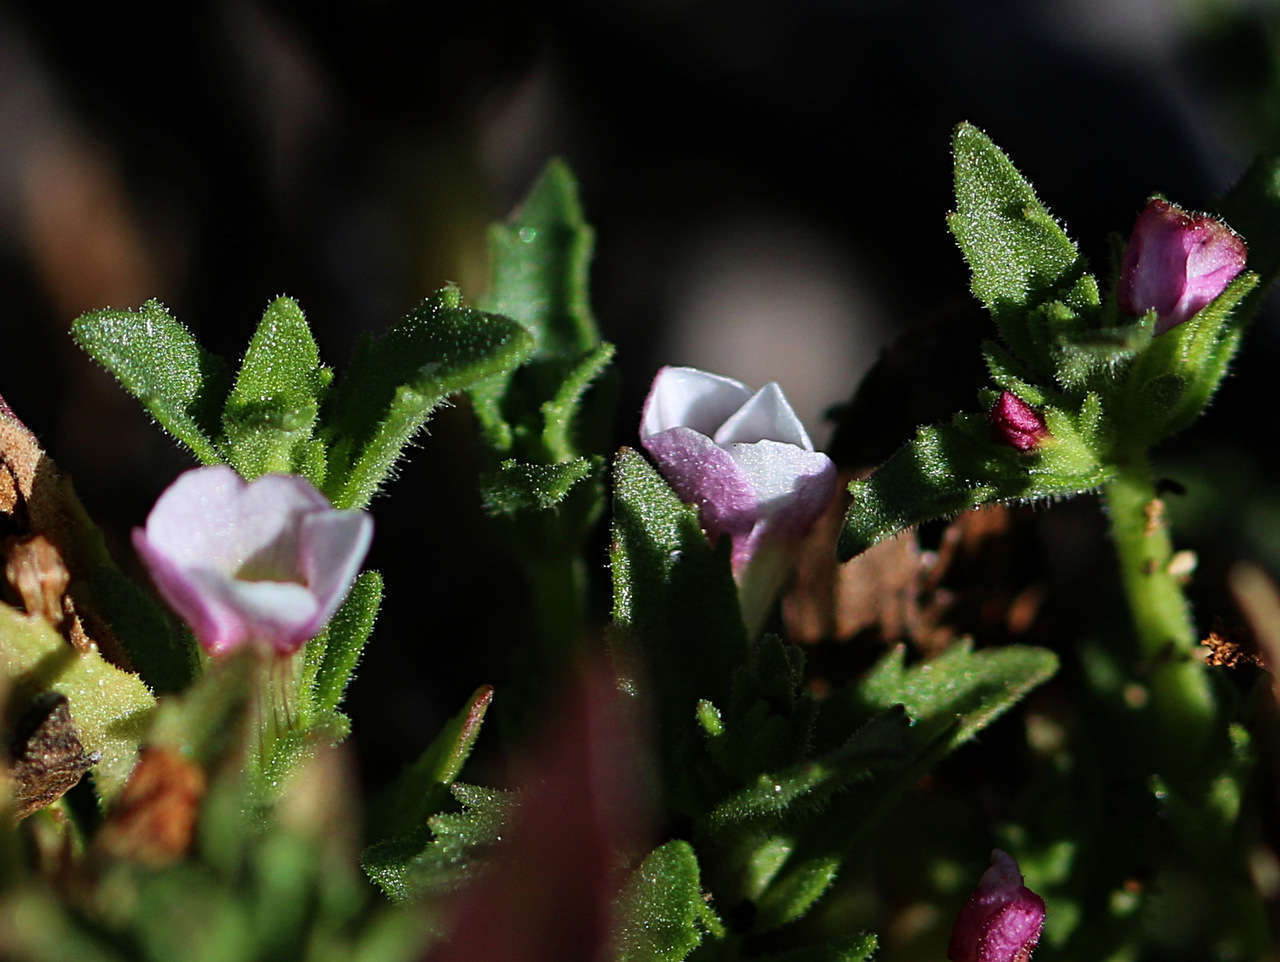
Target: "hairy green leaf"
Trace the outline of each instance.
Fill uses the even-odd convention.
[[[325,632],[308,642],[304,659],[302,691],[311,693],[306,702],[310,713],[320,716],[336,710],[349,684],[355,668],[371,634],[381,603],[383,586],[381,576],[377,571],[369,570],[359,574],[345,601],[334,616]]]
[[[247,350],[223,415],[228,460],[248,480],[268,472],[300,472],[309,456],[307,445],[318,415],[319,407],[333,372],[320,363],[318,349],[301,308],[293,299],[281,296],[269,304]]]
[[[1024,321],[1027,310],[1042,302],[1065,296],[1084,274],[1084,264],[1077,249],[1003,152],[979,129],[967,123],[957,127],[953,139],[956,209],[947,220],[971,270],[973,294],[991,311],[1003,339],[1022,361],[1045,370],[1047,360],[1033,341]]]
[[[1033,452],[1022,452],[993,439],[985,416],[960,414],[950,424],[923,428],[867,480],[854,482],[848,487],[853,499],[847,512],[837,548],[839,558],[845,561],[905,528],[932,519],[946,517],[993,501],[1022,501],[1076,494],[1099,487],[1109,473],[1081,432],[1072,414],[1048,407],[1042,412],[1050,433]]]
[[[730,697],[730,681],[748,646],[729,564],[727,539],[714,550],[701,530],[696,509],[683,503],[640,453],[624,447],[615,460],[611,562],[613,581],[613,617],[622,632],[620,655],[641,660],[641,673],[654,686],[661,722],[671,732],[689,730],[701,698],[727,705]]]
[[[151,299],[135,311],[107,309],[85,313],[73,323],[72,334],[78,344],[113,375],[128,392],[134,395],[161,426],[205,464],[219,463],[224,459],[213,440],[219,433],[218,418],[229,382],[224,362],[203,350],[186,327],[176,320],[159,301]]]
[[[725,934],[722,924],[703,896],[697,857],[692,847],[684,840],[673,840],[652,851],[630,876],[618,898],[618,930],[615,937],[615,962],[682,962],[708,935],[721,939]]]
[[[603,459],[579,457],[571,460],[552,464],[534,463],[508,459],[501,462],[497,472],[482,479],[482,495],[486,511],[493,515],[515,516],[525,511],[547,511],[562,503],[581,482],[598,477],[603,467]]]
[[[454,891],[466,882],[485,855],[499,840],[518,799],[513,793],[454,782],[449,791],[463,807],[461,812],[433,815],[428,820],[428,829],[375,844],[366,849],[361,861],[365,872],[393,901],[404,902],[426,894]]]
[[[403,450],[442,400],[487,378],[516,368],[533,348],[533,338],[515,321],[464,306],[458,289],[449,286],[427,300],[376,342],[366,342],[334,394],[324,437],[331,443],[325,492],[337,508],[365,507],[392,470]]]
[[[872,933],[863,933],[858,935],[837,939],[823,945],[806,947],[778,954],[751,957],[751,962],[869,962],[874,956],[879,946],[878,938]]]
[[[483,685],[475,691],[461,710],[447,723],[416,762],[402,773],[386,795],[385,803],[380,806],[380,817],[374,819],[376,829],[382,836],[408,835],[426,824],[428,817],[439,812],[450,798],[449,789],[458,776],[475,743],[494,692],[493,686]]]

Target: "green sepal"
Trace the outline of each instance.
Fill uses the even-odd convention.
[[[355,668],[371,634],[381,604],[383,584],[379,571],[367,570],[358,576],[346,598],[324,632],[309,641],[305,649],[302,678],[299,688],[302,693],[304,718],[321,717],[336,710],[351,680]]]
[[[1220,384],[1240,342],[1244,315],[1236,309],[1259,285],[1259,275],[1247,270],[1237,276],[1221,295],[1191,318],[1154,338],[1131,367],[1125,380],[1125,405],[1126,435],[1150,445],[1190,425],[1202,412]]]
[[[405,902],[430,893],[439,894],[456,890],[470,879],[477,865],[491,848],[499,842],[510,815],[518,803],[514,793],[453,782],[449,792],[462,806],[462,812],[431,815],[426,827],[412,834],[377,843],[366,849],[362,857],[362,868],[392,901]]]
[[[324,490],[336,508],[363,508],[389,475],[407,445],[440,402],[484,379],[517,367],[533,349],[534,339],[515,320],[466,307],[457,288],[448,286],[425,301],[376,342],[364,341],[349,371],[333,392],[322,436],[331,444]]]
[[[102,802],[109,802],[123,786],[135,762],[138,748],[155,708],[155,698],[137,675],[126,672],[108,663],[97,650],[77,652],[46,620],[28,615],[0,601],[0,672],[14,687],[14,699],[25,702],[51,689],[66,696],[79,739],[87,753],[100,752],[102,757],[92,771],[97,792]]]
[[[1079,391],[1093,385],[1104,385],[1114,379],[1123,366],[1148,348],[1151,343],[1154,329],[1154,312],[1150,312],[1132,323],[1110,328],[1073,329],[1069,322],[1061,322],[1062,333],[1057,334],[1052,351],[1057,382],[1068,390]]]
[[[308,446],[323,397],[332,378],[332,370],[321,364],[316,344],[302,310],[294,300],[281,295],[268,306],[246,352],[222,418],[228,462],[247,480],[268,472],[300,473],[305,462],[314,468],[316,453]]]
[[[409,834],[425,825],[429,817],[441,811],[450,798],[449,789],[456,780],[478,737],[487,710],[492,700],[494,691],[493,686],[483,685],[475,691],[460,711],[450,719],[416,762],[404,771],[388,791],[373,821],[373,828],[381,838]]]
[[[136,397],[161,426],[205,464],[221,463],[224,459],[214,440],[220,433],[219,416],[230,381],[224,361],[204,351],[187,328],[174,318],[159,301],[151,298],[136,311],[107,309],[83,313],[72,325],[72,335],[80,347],[117,378],[124,389]]]
[[[928,520],[945,517],[994,501],[1024,501],[1077,494],[1097,487],[1108,478],[1110,472],[1081,432],[1073,414],[1050,406],[1041,411],[1050,434],[1032,452],[1023,452],[993,439],[986,415],[958,414],[950,424],[924,427],[868,479],[849,484],[852,501],[846,515],[836,551],[843,562],[903,529]]]
[[[637,659],[642,667],[637,674],[653,686],[662,729],[674,739],[681,732],[696,737],[690,726],[700,699],[729,704],[730,682],[748,647],[729,563],[727,538],[713,549],[701,529],[696,508],[683,504],[643,455],[624,447],[615,459],[611,558],[614,622],[620,629],[616,649],[623,673],[629,673],[628,660]],[[669,765],[674,766],[675,744],[664,744]]]
[[[972,292],[992,314],[1002,338],[1018,358],[1042,373],[1049,373],[1048,359],[1028,329],[1027,312],[1041,303],[1069,298],[1085,275],[1083,260],[1076,247],[1002,151],[979,129],[966,123],[956,128],[953,138],[956,208],[947,220],[972,272]],[[1087,308],[1087,300],[1074,297],[1082,311]]]
[[[492,515],[513,517],[527,511],[547,511],[558,506],[584,481],[599,477],[604,465],[603,457],[583,457],[552,464],[534,463],[508,459],[501,462],[496,472],[481,479],[481,490],[485,510]]]
[[[723,925],[703,894],[697,856],[687,841],[673,840],[653,850],[630,875],[617,899],[618,928],[615,934],[613,959],[617,962],[682,962],[709,936],[718,940],[726,935]]]
[[[823,945],[800,948],[778,954],[771,954],[764,956],[751,956],[750,962],[870,962],[879,947],[878,937],[873,933],[868,932],[853,936],[836,939]]]

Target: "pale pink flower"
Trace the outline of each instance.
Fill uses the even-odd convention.
[[[735,380],[688,367],[663,367],[656,376],[644,406],[640,428],[641,442],[679,498],[698,507],[702,526],[713,542],[724,536],[732,540],[731,558],[749,628],[761,619],[791,565],[798,542],[828,505],[836,490],[836,468],[828,456],[815,450],[810,438],[775,382],[754,392]]]
[[[134,528],[133,541],[162,596],[190,626],[205,650],[218,655],[248,644],[290,654],[323,628],[347,593],[370,545],[373,522],[364,511],[337,511],[308,481],[296,476],[270,473],[248,483],[227,466],[210,466],[185,472],[159,497],[143,528]]]

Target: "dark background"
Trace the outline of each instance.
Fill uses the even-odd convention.
[[[238,357],[271,296],[288,292],[308,311],[325,359],[341,373],[358,334],[382,329],[448,279],[476,297],[485,279],[484,224],[506,214],[551,155],[565,155],[577,173],[597,240],[592,302],[605,337],[618,343],[622,387],[618,442],[630,444],[647,381],[660,363],[694,363],[755,383],[779,379],[821,442],[823,408],[848,397],[880,346],[921,320],[968,312],[966,271],[942,220],[950,204],[949,130],[961,119],[977,123],[1005,148],[1105,274],[1107,231],[1126,232],[1150,191],[1205,209],[1280,132],[1274,7],[1239,3],[1063,0],[1048,3],[684,2],[567,3],[538,10],[488,2],[444,7],[391,1],[318,5],[305,16],[279,3],[174,4],[138,21],[111,5],[12,5],[0,11],[0,391],[70,474],[124,563],[135,566],[126,536],[188,459],[66,337],[80,311],[159,297],[215,352]],[[386,574],[388,601],[348,703],[366,781],[376,785],[416,752],[478,682],[503,683],[511,650],[529,641],[520,575],[481,513],[473,479],[479,463],[468,412],[444,411],[374,510],[378,528],[370,564]],[[1263,314],[1214,410],[1170,456],[1210,497],[1189,500],[1179,538],[1201,551],[1200,604],[1217,605],[1226,564],[1247,557],[1280,572],[1272,394],[1279,342],[1272,313]],[[901,390],[913,393],[961,362],[927,357]],[[590,566],[605,583],[603,548]]]

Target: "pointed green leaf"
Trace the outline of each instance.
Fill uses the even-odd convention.
[[[513,377],[510,372],[486,380],[472,388],[472,405],[488,443],[499,453],[519,453],[530,459],[556,461],[584,452],[572,447],[570,436],[576,416],[576,398],[607,364],[613,349],[602,346],[589,306],[588,270],[593,244],[592,232],[583,216],[576,183],[565,162],[553,159],[509,221],[490,227],[490,283],[482,307],[515,319],[529,331],[536,343],[528,368]],[[538,444],[546,450],[536,453],[529,445]],[[543,424],[533,426],[541,410]],[[571,399],[571,410],[560,410]]]
[[[560,505],[581,482],[598,477],[603,468],[603,459],[580,457],[568,461],[552,464],[529,463],[510,458],[500,463],[498,471],[482,480],[482,496],[486,511],[492,515],[514,516],[526,511],[545,511]]]
[[[841,938],[820,946],[807,947],[781,953],[764,956],[752,956],[750,962],[871,962],[879,946],[878,939],[873,933],[863,933],[859,935]]]
[[[655,686],[663,722],[677,730],[687,729],[700,699],[709,698],[718,703],[729,703],[729,680],[746,652],[747,642],[729,564],[727,538],[713,550],[700,527],[696,509],[683,503],[640,453],[624,447],[615,459],[611,562],[613,581],[613,621],[624,630],[627,650],[645,662],[645,673]]]
[[[247,350],[223,414],[228,460],[248,480],[270,471],[290,473],[298,471],[308,456],[307,442],[311,436],[321,401],[333,373],[320,363],[318,349],[301,308],[293,299],[281,296],[269,304]]]
[[[972,272],[972,292],[991,311],[1002,336],[1013,352],[1027,364],[1043,365],[1044,360],[1027,331],[1022,315],[1040,302],[1062,297],[1073,288],[1084,272],[1084,264],[1074,244],[1034,194],[1032,187],[987,135],[970,124],[961,124],[954,133],[953,146],[955,173],[956,210],[947,220]]]
[[[93,770],[94,782],[101,799],[108,802],[121,789],[136,759],[138,748],[150,722],[156,699],[137,676],[123,671],[108,663],[96,650],[78,653],[45,619],[29,616],[0,602],[0,671],[26,699],[50,690],[66,695],[79,738],[86,752],[101,752],[101,759]]]
[[[875,771],[901,764],[909,754],[911,744],[908,734],[912,721],[900,706],[887,706],[885,711],[859,727],[843,745],[818,757],[800,762],[783,771],[761,774],[750,787],[735,792],[715,806],[705,817],[707,829],[713,833],[729,826],[762,819],[795,818],[818,809],[835,793],[855,782],[869,778]]]
[[[223,459],[213,439],[219,434],[218,417],[229,383],[224,362],[204,351],[185,327],[157,300],[151,299],[136,311],[102,310],[85,313],[73,323],[72,334],[78,344],[117,379],[175,439],[185,445],[205,464],[220,463]]]
[[[954,643],[937,657],[906,667],[904,646],[899,646],[883,658],[851,691],[850,696],[863,711],[879,711],[901,704],[922,730],[957,723],[941,748],[946,752],[968,740],[1055,673],[1059,664],[1056,654],[1046,649],[1017,645],[973,650],[971,640]]]
[[[366,873],[392,901],[403,902],[431,893],[442,893],[456,890],[468,880],[476,866],[501,837],[510,816],[518,802],[513,793],[454,782],[449,791],[463,806],[462,812],[434,815],[428,820],[429,830],[377,843],[365,850],[361,864]]]
[[[830,853],[809,859],[780,876],[775,884],[768,887],[758,902],[754,928],[759,931],[770,931],[803,917],[832,885],[843,862],[842,854]]]
[[[544,423],[542,443],[548,458],[553,461],[561,461],[571,458],[579,449],[574,439],[579,411],[584,396],[589,388],[611,363],[615,353],[614,345],[605,342],[585,354],[579,362],[569,371],[551,399],[541,406]]]
[[[409,834],[426,824],[428,817],[439,812],[450,797],[449,789],[459,774],[475,743],[494,692],[493,686],[485,685],[476,690],[461,711],[448,722],[416,762],[401,774],[386,796],[385,803],[380,806],[381,817],[375,819],[375,829],[384,836]]]
[[[491,282],[484,304],[486,310],[511,317],[526,327],[535,336],[535,358],[576,359],[600,343],[589,305],[588,270],[593,248],[593,233],[584,218],[575,180],[566,163],[558,158],[550,162],[526,198],[506,223],[490,227]]]
[[[406,446],[442,400],[482,380],[517,367],[533,348],[533,338],[515,321],[464,306],[457,288],[449,287],[430,297],[378,341],[367,343],[336,390],[324,434],[331,443],[325,492],[337,508],[365,507],[396,464]]]
[[[1022,452],[992,439],[990,427],[985,416],[961,414],[948,424],[923,428],[868,479],[848,486],[853,499],[846,515],[837,550],[842,562],[906,528],[930,519],[945,517],[994,501],[1021,501],[1078,494],[1098,487],[1109,475],[1069,415],[1050,407],[1043,412],[1050,434],[1033,452]]]
[[[308,642],[304,662],[302,690],[312,692],[308,701],[313,717],[320,717],[337,709],[348,686],[357,663],[370,636],[379,610],[382,597],[382,577],[377,571],[370,570],[362,573],[355,581],[346,599],[333,618],[325,632]]]
[[[692,847],[684,840],[675,840],[661,846],[650,853],[628,879],[618,899],[619,924],[615,939],[615,962],[682,962],[708,936],[721,939],[725,934],[722,924],[702,894],[698,861]]]

